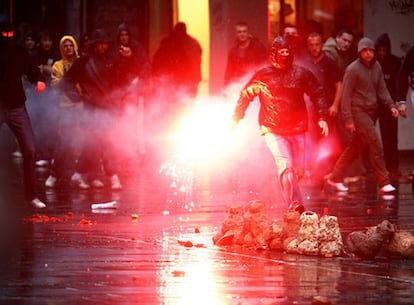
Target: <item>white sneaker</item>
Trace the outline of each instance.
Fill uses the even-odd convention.
[[[90,187],[84,180],[81,174],[77,172],[76,172],[72,175],[71,179],[72,183],[73,183],[78,187],[81,189],[89,189]]]
[[[344,192],[348,191],[348,187],[346,186],[341,182],[335,182],[330,179],[327,179],[327,183],[333,187],[338,191],[340,192]]]
[[[22,158],[22,153],[18,150],[16,150],[16,151],[12,153],[12,156],[16,158]]]
[[[43,167],[49,164],[49,161],[45,160],[37,160],[36,162],[36,166],[41,167]]]
[[[45,186],[49,188],[53,188],[56,184],[57,180],[57,178],[51,175],[48,175],[50,176],[46,179],[45,184]]]
[[[385,193],[392,192],[396,190],[397,189],[390,184],[386,184],[388,185],[385,185],[380,188],[380,192]]]
[[[122,186],[120,182],[119,178],[115,173],[110,179],[111,183],[111,187],[113,190],[117,190],[122,189]]]
[[[100,180],[98,179],[96,179],[92,181],[92,186],[95,188],[100,188],[104,187],[104,183]]]
[[[30,204],[31,206],[37,209],[42,209],[46,207],[46,204],[41,201],[37,198],[36,198],[32,200],[31,199]]]

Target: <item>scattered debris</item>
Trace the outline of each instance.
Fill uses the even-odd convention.
[[[358,257],[365,259],[373,259],[380,251],[385,243],[387,243],[392,237],[396,230],[396,226],[391,223],[387,220],[383,220],[379,225],[370,227],[365,231],[355,231],[349,234],[347,240],[347,247],[352,253]]]
[[[240,205],[233,206],[229,208],[227,216],[222,225],[220,231],[213,238],[213,243],[218,246],[225,246],[238,245],[249,248],[278,250],[293,253],[312,255],[320,255],[328,257],[341,255],[343,250],[343,245],[342,236],[340,232],[337,218],[334,216],[325,215],[319,220],[318,216],[315,212],[306,211],[301,214],[297,211],[288,211],[284,217],[283,224],[280,225],[277,219],[272,222],[267,218],[265,202],[256,200],[248,203],[245,209]]]
[[[399,231],[397,230],[392,236],[387,249],[388,253],[395,256],[400,256],[406,258],[413,258],[414,256],[414,235],[407,231]]]
[[[78,224],[79,225],[96,225],[97,223],[98,222],[87,219],[81,219]]]

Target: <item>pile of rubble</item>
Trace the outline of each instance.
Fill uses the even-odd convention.
[[[377,226],[370,227],[365,231],[359,231],[353,232],[348,235],[346,244],[344,244],[337,217],[328,215],[320,217],[312,211],[306,211],[302,213],[295,211],[289,211],[284,215],[283,224],[277,220],[269,221],[266,210],[266,205],[264,201],[255,200],[250,202],[244,207],[240,205],[231,206],[228,210],[227,216],[222,224],[219,232],[213,236],[213,243],[218,246],[239,246],[256,249],[268,249],[300,254],[330,257],[348,254],[364,258],[374,258],[380,251],[385,249],[388,254],[406,257],[414,257],[414,238],[411,233],[404,231],[399,231],[396,226],[385,220]]]

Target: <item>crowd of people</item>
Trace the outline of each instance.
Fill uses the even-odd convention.
[[[286,25],[268,48],[252,34],[246,21],[235,24],[235,41],[228,53],[223,82],[224,87],[236,82],[244,82],[233,116],[233,127],[243,118],[250,103],[260,97],[259,129],[275,161],[278,183],[289,209],[304,210],[298,180],[308,175],[317,183],[324,183],[338,191],[348,191],[349,177],[363,177],[371,170],[381,193],[395,192],[394,184],[400,175],[398,156],[398,116],[406,117],[406,98],[408,85],[413,88],[413,62],[411,49],[401,66],[400,59],[391,53],[391,40],[385,32],[374,41],[365,36],[357,42],[355,34],[348,28],[341,28],[336,35],[325,40],[322,33],[315,28],[301,34],[295,25]],[[140,99],[149,99],[154,90],[152,83],[156,82],[161,93],[167,86],[174,88],[175,97],[164,92],[167,101],[164,113],[176,110],[177,93],[195,99],[201,78],[202,49],[197,39],[189,35],[185,23],[178,22],[171,33],[161,41],[151,61],[142,43],[134,39],[127,23],[120,23],[116,37],[109,37],[104,29],[96,29],[89,35],[83,35],[79,44],[73,36],[65,35],[55,42],[55,38],[46,30],[37,35],[31,31],[15,40],[13,24],[5,22],[1,26],[0,124],[6,123],[16,138],[23,159],[25,200],[36,208],[46,208],[35,189],[35,166],[47,165],[50,171],[44,186],[52,188],[59,184],[69,184],[84,189],[104,187],[107,182],[114,191],[122,189],[120,174],[120,152],[124,143],[113,140],[119,136],[115,127],[121,117],[137,107]],[[375,125],[378,120],[381,134],[377,135]],[[40,99],[35,95],[42,92]]]
[[[277,180],[289,210],[305,210],[298,181],[307,174],[317,183],[322,183],[338,192],[348,192],[348,184],[361,178],[368,179],[367,175],[371,173],[379,188],[380,193],[394,193],[400,175],[398,149],[398,116],[407,117],[406,99],[408,82],[413,83],[412,59],[409,51],[402,67],[399,59],[391,53],[391,40],[385,32],[374,41],[366,36],[357,41],[351,28],[340,28],[335,37],[330,37],[324,41],[321,31],[310,31],[303,37],[294,25],[288,24],[283,28],[280,35],[274,39],[270,49],[270,63],[251,72],[251,78],[242,89],[233,114],[233,128],[243,118],[250,103],[258,97],[260,103],[259,118],[259,128],[275,161]],[[381,137],[377,134],[375,125],[379,122]]]
[[[162,40],[159,48],[152,62],[142,44],[133,38],[131,31],[126,23],[120,23],[116,36],[112,38],[101,28],[95,30],[89,35],[83,35],[79,47],[76,39],[70,35],[63,35],[56,44],[55,39],[48,31],[43,31],[38,34],[27,28],[25,33],[16,37],[14,25],[2,19],[1,26],[1,69],[0,124],[6,123],[16,139],[16,156],[20,155],[23,159],[24,187],[24,200],[35,208],[43,208],[47,205],[40,199],[39,192],[36,188],[36,166],[47,166],[50,174],[45,181],[45,187],[52,188],[58,185],[74,186],[81,189],[102,188],[107,182],[112,191],[123,189],[119,173],[124,152],[135,148],[128,144],[128,140],[136,141],[138,130],[129,131],[134,139],[125,139],[118,127],[123,118],[135,116],[130,122],[135,124],[138,113],[139,101],[149,98],[151,87],[151,79],[155,78],[174,89],[194,98],[201,80],[201,47],[196,39],[188,35],[185,23],[179,22],[169,36]],[[34,95],[42,92],[41,98]]]

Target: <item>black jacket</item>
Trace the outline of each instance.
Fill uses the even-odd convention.
[[[388,34],[384,33],[379,36],[375,42],[375,47],[377,51],[380,46],[385,47],[387,53],[384,60],[377,59],[381,66],[384,76],[385,81],[390,94],[394,101],[397,99],[396,87],[397,83],[398,72],[401,66],[401,62],[399,58],[391,53],[391,42]]]
[[[326,120],[327,116],[327,104],[323,88],[312,73],[308,70],[295,64],[286,70],[277,69],[271,66],[260,70],[255,74],[242,91],[239,98],[234,112],[233,119],[237,121],[244,117],[247,107],[254,97],[258,96],[260,101],[259,122],[260,125],[266,127],[276,134],[283,135],[291,135],[300,134],[306,132],[308,128],[308,117],[306,104],[304,98],[304,94],[309,95],[315,110],[318,114],[320,119]]]
[[[228,55],[227,62],[224,79],[225,85],[255,71],[260,68],[265,67],[268,63],[268,53],[265,46],[256,38],[252,37],[251,40],[250,45],[245,49],[243,57],[240,57],[239,50],[239,46],[238,42],[231,48]]]
[[[408,91],[409,84],[414,91],[414,45],[408,51],[404,59],[399,71],[397,85],[397,101],[405,101]],[[410,83],[408,80],[410,77]]]
[[[12,38],[7,38],[1,37],[0,40],[0,107],[5,108],[17,108],[22,106],[25,104],[26,98],[22,82],[22,76],[26,75],[28,79],[31,83],[35,83],[39,81],[45,82],[44,77],[40,74],[40,70],[35,66],[29,54],[25,50],[25,49],[16,45]]]
[[[101,55],[94,54],[91,50],[89,54],[76,60],[68,71],[64,76],[59,84],[59,88],[74,102],[84,101],[86,107],[103,109],[117,107],[121,105],[123,90],[118,87],[119,73],[122,69],[117,65],[113,56],[109,53]],[[82,96],[79,92],[77,85],[81,88]]]

